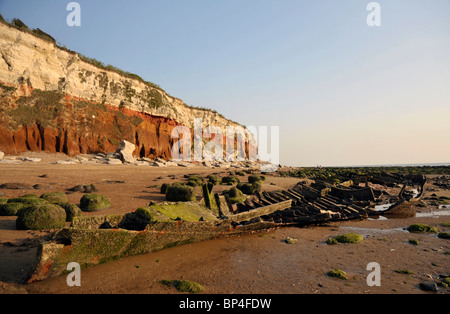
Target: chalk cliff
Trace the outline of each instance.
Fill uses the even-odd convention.
[[[58,47],[54,42],[37,37],[32,34],[2,22],[0,26],[0,150],[8,154],[15,154],[29,150],[36,151],[63,152],[70,155],[82,153],[105,152],[114,151],[120,141],[124,139],[136,144],[135,155],[143,157],[159,157],[170,158],[170,153],[173,142],[170,135],[173,128],[178,125],[193,127],[194,118],[202,118],[204,125],[215,125],[223,129],[227,126],[238,126],[238,124],[225,118],[217,112],[189,107],[181,100],[171,96],[155,85],[144,81],[138,77],[86,61],[74,52]]]

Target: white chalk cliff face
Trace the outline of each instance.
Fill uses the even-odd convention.
[[[53,43],[36,37],[31,34],[16,29],[0,22],[0,82],[7,85],[17,87],[16,96],[29,96],[34,88],[44,91],[59,91],[84,100],[130,109],[135,111],[168,118],[191,128],[195,118],[202,118],[204,126],[209,125],[219,126],[223,129],[227,126],[239,126],[234,122],[228,120],[217,113],[206,110],[193,109],[185,105],[182,100],[168,95],[163,91],[139,80],[130,78],[83,61],[76,53],[67,51],[58,47]]]

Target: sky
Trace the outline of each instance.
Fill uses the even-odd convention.
[[[394,0],[376,1],[380,6],[380,26],[368,27],[367,17],[371,12],[367,10],[368,0],[322,0],[318,1],[286,0],[79,0],[81,11],[81,27],[71,27],[66,24],[68,0],[0,0],[0,12],[5,19],[19,18],[31,28],[40,28],[54,37],[60,44],[87,56],[136,74],[159,85],[170,94],[190,105],[211,108],[244,125],[269,128],[279,127],[279,139],[272,148],[275,155],[278,147],[280,164],[295,166],[339,166],[450,162],[450,0]]]

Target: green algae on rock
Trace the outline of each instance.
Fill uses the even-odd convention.
[[[21,203],[25,205],[35,205],[48,204],[48,201],[42,198],[28,197],[19,197],[17,198],[12,198],[8,200],[8,203]]]
[[[351,244],[357,243],[363,241],[363,237],[361,235],[354,233],[345,233],[347,234],[342,234],[335,237],[336,240],[340,243],[353,243]]]
[[[68,199],[66,193],[62,192],[53,192],[49,193],[45,193],[41,195],[41,198],[46,200],[50,203],[55,204],[59,204],[59,203],[63,204],[68,203]]]
[[[422,233],[436,233],[438,232],[436,228],[435,227],[420,223],[416,223],[418,224],[413,224],[408,227],[407,229],[409,232]]]
[[[5,204],[0,204],[0,216],[16,216],[21,209],[25,206],[23,203],[7,203]]]
[[[344,280],[348,280],[347,274],[343,271],[339,269],[335,269],[326,273],[330,277],[331,277]]]
[[[82,197],[80,201],[80,209],[85,212],[92,212],[106,209],[110,207],[111,207],[111,203],[108,197],[107,196],[91,193],[92,194],[87,194]]]
[[[68,222],[72,222],[74,217],[82,216],[81,215],[81,210],[76,204],[68,203],[59,203],[58,205],[65,209],[66,215],[66,221]]]
[[[38,230],[57,229],[65,227],[66,218],[66,214],[65,210],[61,207],[57,205],[51,204],[43,204],[39,205],[34,205],[25,207],[19,211],[18,216],[16,220],[16,230]]]
[[[184,292],[196,294],[194,293],[200,293],[204,291],[204,287],[198,283],[192,281],[184,280],[161,280],[161,284],[171,287],[173,287],[179,291],[180,292]]]
[[[167,187],[166,195],[166,199],[167,201],[176,202],[182,202],[195,201],[196,199],[196,195],[195,190],[192,186],[188,186],[183,184],[173,184]]]

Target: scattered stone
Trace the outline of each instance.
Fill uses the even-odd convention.
[[[211,162],[207,161],[202,161],[202,165],[206,167],[210,167],[208,168],[212,167],[212,166]]]
[[[13,159],[8,159],[4,158],[6,159],[2,159],[1,158],[0,163],[5,164],[20,164],[20,161]]]
[[[0,151],[0,160],[2,160],[3,159],[5,155],[4,152]]]
[[[137,166],[149,166],[149,163],[145,161],[136,161],[134,164]]]
[[[155,161],[153,164],[153,166],[160,167],[166,167],[165,163],[163,163]]]
[[[133,153],[135,149],[135,145],[125,140],[122,140],[116,151],[116,152],[124,163],[134,163],[135,159],[134,161]]]
[[[432,282],[424,282],[419,284],[420,288],[421,289],[425,291],[429,291],[434,292],[438,291],[438,288],[436,283]]]
[[[180,167],[192,167],[192,165],[188,163],[184,162],[179,162],[176,164]]]
[[[161,284],[171,287],[173,287],[176,289],[180,292],[197,293],[203,292],[204,291],[204,287],[198,283],[190,281],[184,280],[163,280],[162,279]]]
[[[415,273],[407,269],[398,269],[394,271],[397,273],[402,274],[412,275]]]
[[[0,189],[11,189],[15,190],[24,189],[34,189],[32,185],[20,183],[5,183],[1,185],[0,184]]]
[[[153,160],[147,157],[142,157],[137,160],[139,161],[145,161],[149,163],[153,163]]]
[[[37,190],[49,190],[53,189],[53,186],[50,185],[36,184],[32,186],[34,187],[33,188]]]
[[[85,163],[89,161],[89,159],[85,157],[81,156],[77,156],[75,157],[79,162],[84,163]]]
[[[67,190],[67,191],[72,192],[77,192],[88,193],[97,192],[98,190],[94,184],[91,184],[87,185],[80,185],[74,186],[74,187]]]
[[[123,184],[127,182],[123,180],[122,180],[106,180],[105,183],[110,184]]]
[[[338,244],[339,242],[334,238],[330,238],[326,240],[326,243],[330,245]]]
[[[82,197],[80,201],[80,207],[82,211],[86,212],[90,212],[102,210],[106,209],[110,207],[111,207],[111,203],[108,197],[103,195],[95,194],[91,193],[93,194],[87,194]]]
[[[76,162],[72,160],[67,161],[65,160],[58,160],[54,163],[60,165],[65,165],[76,164]]]
[[[111,158],[109,160],[108,158],[107,164],[112,165],[120,165],[124,163],[119,159]]]
[[[348,280],[347,274],[343,271],[339,269],[335,269],[333,270],[328,272],[327,274],[329,277],[333,277],[338,279],[347,280]]]
[[[288,237],[282,241],[286,242],[284,243],[290,244],[294,244],[298,242],[298,240],[293,238]]]
[[[179,165],[175,162],[171,161],[168,161],[164,164],[167,166],[177,166]]]
[[[28,157],[24,157],[19,159],[25,162],[40,162],[41,160],[41,158],[34,158]]]

